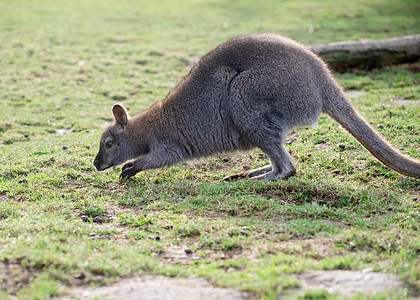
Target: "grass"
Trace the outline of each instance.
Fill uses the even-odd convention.
[[[254,32],[275,32],[286,35],[306,44],[369,38],[383,38],[418,33],[420,7],[418,1],[307,1],[133,1],[63,1],[37,0],[33,1],[0,1],[0,263],[0,298],[44,299],[68,292],[71,286],[81,283],[96,285],[111,282],[118,278],[147,274],[161,274],[180,277],[203,276],[213,284],[247,291],[257,298],[272,299],[284,296],[323,299],[336,297],[323,292],[309,291],[299,296],[295,293],[300,284],[295,275],[313,269],[374,270],[398,275],[408,289],[394,294],[377,294],[378,299],[419,296],[420,292],[420,182],[391,171],[376,160],[358,143],[329,118],[322,116],[316,128],[295,130],[286,146],[296,161],[298,173],[294,178],[272,182],[237,181],[221,182],[224,176],[268,163],[262,152],[223,155],[164,169],[139,173],[132,181],[120,182],[118,168],[101,173],[96,172],[92,164],[103,127],[112,120],[110,109],[115,102],[123,103],[133,115],[163,98],[188,71],[192,62],[223,41],[236,35]],[[351,101],[374,127],[396,147],[409,156],[419,158],[420,75],[409,66],[393,66],[369,71],[335,75],[346,90],[364,91]],[[174,246],[192,249],[194,259],[167,260]],[[98,216],[102,222],[92,222]]]

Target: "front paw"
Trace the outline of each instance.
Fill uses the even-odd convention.
[[[132,168],[134,164],[131,162],[124,164],[124,166],[122,167],[122,171],[123,173],[126,169],[131,168]]]
[[[134,167],[126,167],[126,165],[125,165],[122,170],[121,174],[120,175],[120,179],[124,179],[126,180],[132,177],[139,172],[137,171],[136,171]]]

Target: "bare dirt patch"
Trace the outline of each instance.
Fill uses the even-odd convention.
[[[353,271],[335,270],[329,271],[319,270],[315,270],[298,276],[302,283],[302,287],[306,290],[325,290],[330,293],[340,294],[346,296],[351,296],[359,294],[371,294],[404,288],[397,276],[378,272],[358,271]]]
[[[97,298],[110,300],[115,299],[135,300],[139,299],[160,300],[193,300],[197,299],[204,300],[233,300],[252,299],[248,293],[228,288],[222,288],[214,287],[203,278],[194,279],[169,278],[161,276],[146,276],[122,280],[112,285],[95,288],[87,287],[78,287],[73,289],[70,294],[56,299],[66,300],[78,298],[83,299],[95,299]]]
[[[190,248],[181,246],[174,246],[167,249],[167,251],[161,256],[166,262],[173,263],[184,263],[184,264],[188,263],[193,260],[198,260],[201,258],[196,254],[198,253],[193,252]]]
[[[392,99],[390,100],[391,104],[403,106],[416,105],[420,105],[420,101],[419,100],[407,99],[395,98],[397,99]]]
[[[170,246],[160,257],[163,263],[168,264],[179,263],[177,264],[187,265],[192,261],[196,261],[204,259],[209,259],[213,261],[219,260],[221,261],[229,259],[241,259],[245,258],[249,261],[258,259],[259,253],[257,248],[247,249],[235,249],[228,251],[204,250],[192,251],[189,247],[185,246]]]
[[[64,135],[68,134],[72,132],[72,131],[73,130],[64,128],[62,129],[57,129],[56,132],[58,135]]]
[[[311,257],[315,259],[321,259],[328,256],[336,255],[338,254],[337,249],[334,248],[335,241],[330,239],[319,237],[320,238],[307,239],[303,240],[295,239],[291,239],[286,242],[279,244],[278,250],[284,253],[300,253],[308,257]],[[344,250],[340,250],[341,253]]]
[[[7,260],[3,261],[0,261],[0,290],[5,291],[13,295],[17,292],[24,286],[28,284],[31,278],[35,277],[37,272],[29,267],[22,265],[20,260]]]
[[[350,91],[346,91],[346,94],[349,99],[355,99],[360,98],[368,93],[364,91],[352,90],[348,90]]]

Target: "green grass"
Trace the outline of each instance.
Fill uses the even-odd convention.
[[[361,270],[368,268],[398,275],[408,289],[394,294],[378,294],[375,299],[399,298],[402,294],[414,297],[420,295],[420,181],[396,173],[382,165],[348,134],[329,118],[322,116],[316,128],[296,130],[287,146],[296,162],[298,173],[295,177],[274,182],[220,181],[224,176],[266,164],[267,160],[258,150],[248,154],[229,154],[159,170],[140,173],[132,180],[120,183],[118,167],[102,173],[96,172],[92,164],[104,126],[112,120],[110,109],[116,101],[124,104],[132,115],[163,98],[188,71],[193,61],[226,39],[241,34],[256,32],[277,32],[307,44],[370,38],[376,39],[419,33],[420,7],[418,1],[307,1],[111,1],[61,1],[37,0],[33,1],[0,1],[0,298],[43,299],[65,293],[76,281],[77,274],[85,273],[84,283],[96,285],[112,282],[117,278],[148,274],[159,274],[182,277],[205,277],[213,284],[248,291],[257,298],[270,299],[286,296],[304,299],[326,299],[335,297],[324,292],[309,291],[298,296],[296,274],[313,269],[338,269]],[[420,75],[406,66],[335,75],[345,89],[365,92],[352,102],[380,133],[405,154],[420,158],[420,84]],[[165,258],[174,246],[190,248],[198,259],[171,261]],[[13,267],[14,272],[9,274],[1,266]],[[80,221],[81,216],[87,216],[87,222]],[[98,216],[102,222],[92,222]]]

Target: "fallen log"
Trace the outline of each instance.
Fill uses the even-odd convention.
[[[320,56],[333,70],[340,72],[344,72],[350,69],[355,68],[370,69],[374,67],[400,63],[406,63],[415,62],[420,59],[420,34],[415,35],[405,36],[382,40],[350,41],[339,42],[310,46],[309,49]]]

